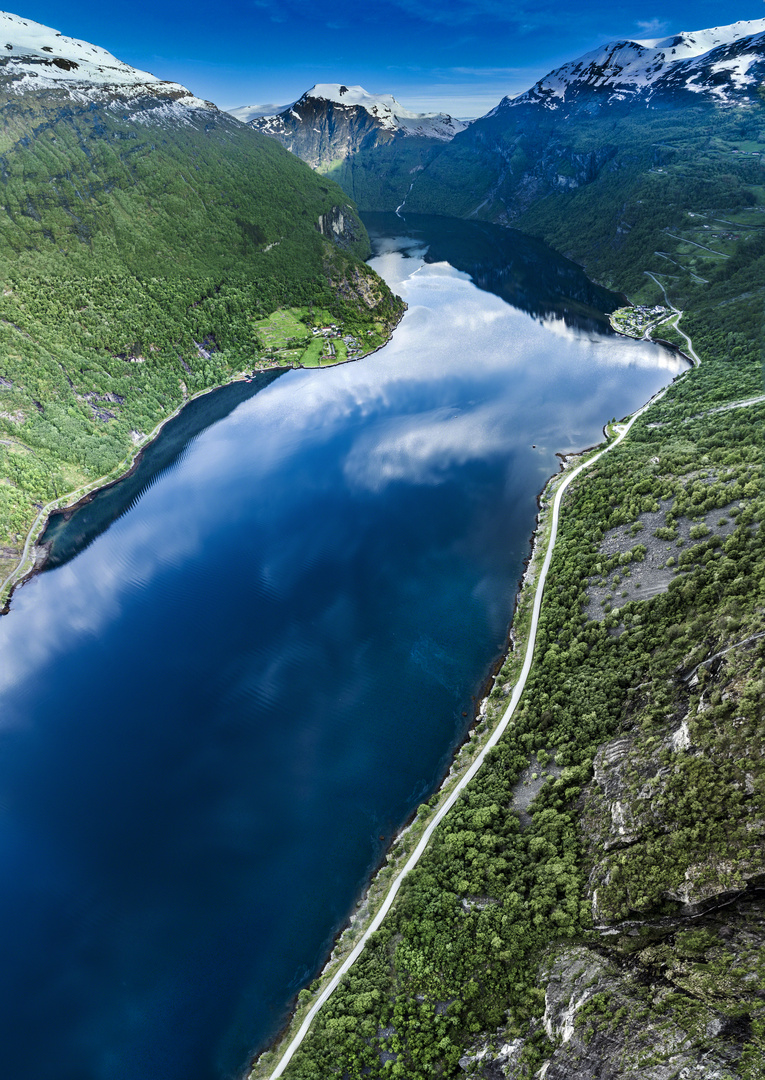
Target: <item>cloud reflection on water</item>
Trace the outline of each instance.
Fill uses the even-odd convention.
[[[411,306],[389,347],[357,364],[283,375],[199,435],[87,549],[20,590],[0,628],[4,725],[0,793],[12,805],[8,820],[29,832],[28,864],[61,861],[63,885],[35,911],[26,903],[24,874],[6,873],[7,924],[41,945],[4,969],[8,987],[30,970],[36,972],[29,1031],[46,1026],[46,1051],[68,1075],[109,1075],[117,1059],[139,1078],[166,1052],[169,1077],[190,1077],[193,1035],[218,1048],[236,1010],[242,1020],[240,1057],[276,1026],[289,993],[314,967],[384,842],[443,772],[450,747],[463,735],[467,703],[503,642],[533,518],[535,495],[557,464],[553,453],[594,441],[612,410],[634,408],[666,379],[662,350],[580,330],[543,325],[443,263],[425,263],[422,245],[411,244],[412,259],[390,252],[384,266]],[[55,931],[61,911],[74,911],[87,929]],[[33,1076],[33,1052],[21,1036],[15,1051]]]
[[[343,427],[355,430],[340,467],[348,486],[376,493],[392,482],[436,486],[464,462],[510,453],[517,443],[520,418],[539,445],[562,451],[575,449],[584,411],[603,423],[621,368],[676,374],[687,366],[677,355],[649,343],[602,337],[574,329],[561,319],[547,318],[541,323],[489,293],[477,291],[466,274],[443,263],[422,262],[423,245],[412,244],[410,258],[395,249],[372,261],[411,306],[402,324],[385,350],[360,362],[320,372],[294,372],[242,404],[226,420],[207,430],[189,447],[181,462],[143,495],[144,515],[123,517],[106,536],[104,549],[90,550],[46,578],[46,607],[35,609],[33,584],[16,595],[11,618],[0,622],[6,661],[0,671],[0,691],[27,677],[72,644],[72,636],[97,635],[103,625],[119,616],[121,599],[130,589],[143,588],[166,568],[190,560],[204,545],[206,491],[213,485],[235,484],[238,471],[232,463],[246,459],[249,484],[279,469],[284,472]],[[593,379],[589,402],[583,404],[576,385],[584,378]],[[540,369],[557,385],[548,402],[538,377]],[[279,553],[280,574],[290,562],[289,545]],[[315,476],[315,486],[332,485],[336,478]],[[471,387],[470,401],[464,402],[465,384]]]

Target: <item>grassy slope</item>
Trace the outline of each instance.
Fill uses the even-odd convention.
[[[278,308],[322,309],[371,348],[383,342],[401,307],[386,287],[358,258],[369,251],[366,233],[343,193],[272,141],[220,114],[200,113],[189,123],[170,122],[154,112],[140,123],[122,116],[120,109],[82,107],[54,94],[19,99],[0,93],[0,214],[0,476],[0,581],[13,563],[38,506],[108,473],[122,462],[135,443],[194,393],[262,365],[257,322]],[[316,228],[319,217],[341,204],[349,227],[345,252],[324,239]]]
[[[678,1046],[696,1063],[708,1055],[724,1076],[753,1079],[765,1073],[765,976],[758,958],[765,943],[762,919],[744,899],[690,924],[698,931],[690,942],[683,899],[715,907],[763,876],[765,793],[763,686],[765,638],[739,644],[765,631],[764,476],[765,404],[719,412],[719,405],[762,393],[762,165],[733,152],[744,137],[765,152],[762,109],[682,121],[669,115],[636,130],[594,182],[535,200],[524,187],[525,211],[513,221],[584,263],[593,277],[647,301],[662,299],[644,269],[661,275],[705,363],[676,382],[620,447],[567,495],[532,678],[519,719],[443,826],[369,948],[324,1010],[286,1075],[304,1080],[341,1076],[464,1077],[459,1057],[496,1031],[496,1045],[522,1039],[511,1077],[529,1076],[555,1049],[540,1022],[545,1000],[544,964],[582,942],[627,975],[618,992],[606,982],[577,1020],[578,1035],[559,1055],[593,1042],[614,1068],[644,1075],[653,1063],[681,1067]],[[592,581],[613,585],[640,559],[640,514],[669,506],[668,536],[679,519],[691,524],[695,541],[677,550],[678,573],[668,592],[588,621],[582,608]],[[537,797],[531,825],[522,830],[511,806],[513,784],[533,752],[543,768],[552,754],[564,772]],[[482,164],[457,146],[469,170],[438,190],[430,208],[444,213],[475,208]],[[593,762],[603,744],[616,736],[628,747],[617,796],[593,779]],[[568,134],[572,161],[616,136],[594,125]],[[496,167],[484,215],[502,221],[513,191]],[[635,548],[628,558],[601,554],[603,537],[626,525],[635,528]],[[713,511],[736,522],[727,539],[706,535],[701,518]],[[489,711],[501,711],[513,672],[510,658],[489,699]],[[613,834],[612,802],[618,796],[631,831],[626,843]],[[738,925],[752,949],[738,949],[729,930]],[[492,1053],[468,1075],[487,1076]],[[572,1061],[563,1056],[551,1075],[564,1076]],[[684,720],[689,740],[672,740]],[[693,669],[727,648],[723,658]]]

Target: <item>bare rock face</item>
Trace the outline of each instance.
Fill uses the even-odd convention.
[[[644,1002],[636,997],[632,973],[628,974],[588,949],[576,948],[562,953],[551,966],[546,994],[545,1029],[557,1048],[539,1072],[547,1080],[623,1080],[638,1076],[643,1080],[672,1080],[680,1076],[694,1080],[722,1080],[731,1076],[729,1067],[737,1056],[738,1046],[727,1047],[722,1043],[710,1052],[705,1044],[720,1037],[724,1027],[722,1019],[711,1007],[696,1006],[693,1029],[689,1029],[682,1009],[674,1014],[669,1002],[673,992],[662,987],[652,987]]]
[[[561,950],[539,973],[546,986],[545,1029],[555,1049],[536,1074],[546,1080],[678,1080],[731,1080],[735,1077],[762,1075],[763,1055],[754,1032],[765,1014],[762,956],[765,932],[762,896],[755,896],[690,923],[678,920],[674,928],[666,927],[662,938],[634,951],[626,935],[607,958],[599,949],[576,947]]]
[[[593,763],[593,778],[580,795],[580,827],[589,873],[587,889],[593,913],[593,932],[584,943],[553,946],[539,964],[538,984],[545,992],[544,1015],[522,1022],[516,1015],[508,1025],[467,1049],[460,1063],[467,1080],[731,1080],[765,1077],[765,794],[765,755],[762,749],[762,684],[765,638],[761,631],[721,643],[697,642],[664,682],[636,687],[625,713],[622,734],[600,747]],[[651,709],[656,684],[661,694],[662,710]]]
[[[757,667],[761,641],[757,637],[694,663],[672,677],[674,706],[663,724],[628,731],[601,747],[594,760],[593,779],[583,793],[582,833],[590,865],[588,889],[595,925],[603,932],[626,921],[666,919],[677,915],[692,917],[731,901],[765,877],[765,762],[759,748],[757,712],[748,705],[750,676]]]
[[[697,1035],[680,1024],[670,1012],[659,1024],[648,1003],[636,1000],[631,978],[587,948],[568,949],[553,962],[546,994],[545,1025],[550,1040],[559,1044],[542,1073],[546,1080],[619,1080],[640,1076],[642,1080],[668,1080],[681,1076],[698,1080],[722,1080],[730,1075],[727,1068],[731,1054],[720,1051],[709,1061],[699,1061]],[[723,1027],[719,1017],[709,1008],[700,1010],[694,1022],[700,1039],[720,1034]],[[669,996],[670,990],[657,989],[651,996],[655,1005]]]
[[[636,948],[627,934],[607,952],[599,947],[576,945],[555,949],[540,965],[539,982],[545,989],[545,1007],[542,1025],[549,1047],[540,1056],[539,1021],[530,1022],[528,1035],[514,1037],[502,1030],[467,1051],[459,1062],[467,1080],[726,1080],[764,1075],[765,1061],[755,1033],[765,1017],[765,971],[761,962],[765,940],[765,916],[761,897],[757,896],[689,923],[680,919],[662,931],[663,936]]]
[[[550,1039],[564,1045],[572,1039],[576,1031],[575,1022],[582,1009],[593,997],[598,987],[616,973],[593,952],[583,947],[570,949],[554,962],[549,970],[543,1024]]]
[[[255,129],[281,142],[285,147],[308,163],[312,168],[323,171],[334,163],[393,139],[396,132],[382,127],[370,113],[360,106],[348,107],[339,106],[332,102],[306,96],[302,100],[277,116],[253,119],[251,124]]]
[[[426,139],[446,143],[468,126],[463,122],[443,113],[415,113],[405,108],[390,95],[371,95],[361,87],[338,84],[319,84],[310,89],[295,102],[272,113],[254,113],[246,107],[233,110],[233,114],[263,133],[279,140],[284,146],[307,162],[314,169],[325,171],[331,166],[360,152],[403,139],[416,140]]]
[[[316,171],[331,176],[362,210],[393,211],[401,207],[418,176],[455,136],[466,129],[467,123],[443,113],[416,113],[407,109],[388,94],[370,94],[361,87],[338,84],[318,84],[303,94],[297,101],[285,106],[247,106],[232,110],[232,114],[261,133],[276,140]]]
[[[319,216],[317,227],[320,233],[339,247],[345,250],[355,251],[360,244],[366,246],[366,240],[358,218],[352,207],[335,206],[327,213]]]
[[[500,1039],[495,1045],[485,1043],[472,1052],[464,1055],[459,1062],[460,1066],[466,1073],[470,1080],[502,1080],[509,1076],[520,1076],[522,1068],[521,1055],[525,1041],[519,1038],[506,1043]]]

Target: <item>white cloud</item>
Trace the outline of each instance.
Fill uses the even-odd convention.
[[[257,486],[261,477],[296,475],[295,462],[310,460],[312,451],[343,429],[354,440],[338,465],[351,488],[374,491],[394,482],[435,485],[460,464],[511,450],[517,443],[519,425],[529,425],[529,441],[561,451],[581,445],[610,413],[615,394],[624,393],[625,406],[637,387],[646,387],[645,398],[658,386],[657,367],[672,375],[685,365],[650,343],[630,343],[581,334],[556,318],[540,326],[493,294],[476,290],[468,277],[444,263],[424,264],[424,242],[414,240],[410,258],[388,251],[372,261],[410,308],[388,348],[358,363],[321,371],[290,372],[238,407],[224,422],[207,430],[189,448],[178,467],[144,494],[141,515],[126,514],[99,541],[72,562],[28,584],[15,596],[10,616],[0,621],[0,690],[31,677],[72,645],[72,639],[98,635],[110,621],[117,619],[132,590],[140,589],[166,568],[192,558],[205,545],[205,529],[218,527],[202,511],[210,487],[241,482],[231,463],[246,456],[248,481]],[[634,381],[625,377],[624,367],[647,370]],[[551,397],[535,374],[548,371]],[[591,387],[588,401],[582,402],[583,385]],[[277,558],[289,554],[287,544]]]
[[[101,543],[93,545],[74,560],[27,584],[15,594],[10,615],[0,623],[0,646],[4,661],[0,668],[0,693],[19,683],[72,647],[73,639],[98,635],[106,624],[116,619],[128,594],[136,588],[142,588],[167,567],[186,559],[200,548],[202,539],[196,527],[197,516],[190,512],[184,516],[183,528],[169,528],[165,515],[127,515],[114,524]],[[177,474],[166,474],[161,492],[157,486],[145,492],[143,499],[174,502],[171,486],[178,484]],[[37,603],[38,590],[44,592],[44,601]]]
[[[669,23],[665,20],[656,17],[650,20],[638,20],[636,24],[641,33],[650,37],[657,37],[666,33]]]
[[[505,401],[462,413],[446,407],[407,417],[398,417],[363,434],[355,443],[345,462],[344,474],[350,486],[378,492],[392,482],[401,481],[419,485],[439,484],[449,470],[470,460],[482,459],[512,445],[512,435],[508,428],[508,416]]]

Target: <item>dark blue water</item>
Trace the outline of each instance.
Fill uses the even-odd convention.
[[[554,454],[597,442],[604,420],[634,409],[682,366],[667,350],[610,336],[597,309],[613,303],[567,262],[510,236],[468,226],[371,218],[378,255],[374,264],[411,306],[391,345],[371,358],[333,370],[290,372],[266,385],[230,388],[198,405],[126,482],[49,532],[57,565],[18,591],[0,627],[0,954],[2,1075],[23,1080],[215,1080],[237,1074],[283,1021],[291,997],[316,971],[391,837],[440,779],[464,731],[478,690],[502,649],[542,484],[558,466]]]

